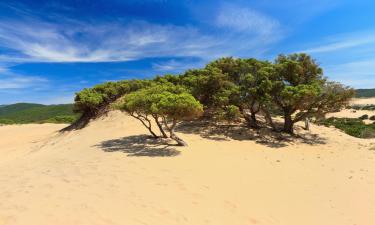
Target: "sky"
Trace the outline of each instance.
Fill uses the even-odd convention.
[[[190,68],[201,68],[209,61],[222,57],[253,57],[265,60],[274,60],[277,55],[304,52],[312,55],[324,70],[325,76],[332,80],[338,81],[355,88],[375,88],[375,0],[283,0],[264,0],[260,1],[246,0],[97,0],[1,0],[0,5],[0,105],[21,102],[31,102],[47,104],[73,103],[75,92],[102,82],[136,78],[151,78],[156,75],[169,74],[178,74]]]

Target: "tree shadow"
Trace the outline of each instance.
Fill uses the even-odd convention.
[[[304,132],[300,127],[296,129],[298,135],[292,135],[280,132],[273,131],[272,129],[268,127],[262,126],[258,129],[253,129],[248,127],[242,123],[234,124],[220,124],[214,123],[210,121],[194,121],[190,122],[184,122],[180,124],[175,130],[182,133],[197,134],[204,138],[217,141],[224,141],[237,140],[241,141],[248,140],[253,140],[257,143],[273,148],[279,148],[288,146],[288,145],[296,142],[312,145],[326,144],[326,139],[316,134],[312,134],[308,132]]]
[[[151,137],[147,135],[135,135],[126,137],[104,141],[95,146],[100,147],[103,151],[108,152],[120,152],[127,153],[127,157],[171,157],[179,155],[181,152],[172,147],[177,145],[169,144],[167,140],[160,138],[156,139]]]

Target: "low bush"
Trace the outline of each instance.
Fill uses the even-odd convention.
[[[46,120],[42,121],[42,123],[55,123],[70,124],[77,120],[77,116],[55,116],[57,117],[50,118]]]
[[[16,123],[12,120],[8,119],[0,119],[0,125],[5,125],[3,124],[7,125],[11,124],[15,124]]]
[[[369,116],[366,114],[365,114],[361,116],[357,119],[364,120],[369,119]]]
[[[375,110],[375,106],[374,104],[371,104],[367,105],[355,105],[347,106],[347,109],[362,110],[371,110],[369,111]]]
[[[319,124],[327,126],[333,126],[343,131],[347,134],[355,137],[362,138],[374,138],[375,136],[375,124],[365,124],[361,119],[351,118],[338,118],[332,117],[327,119],[319,121],[318,120],[318,124]]]

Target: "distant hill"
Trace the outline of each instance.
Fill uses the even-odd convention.
[[[375,88],[373,89],[357,89],[356,92],[356,97],[361,98],[375,97]]]
[[[18,104],[4,105],[0,105],[0,124],[27,123],[43,123],[47,122],[54,123],[70,123],[74,121],[79,115],[74,113],[72,104],[51,105],[47,105],[28,103],[16,103]]]

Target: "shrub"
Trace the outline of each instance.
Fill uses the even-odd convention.
[[[366,120],[369,119],[369,116],[366,114],[363,115],[358,118],[358,119],[362,120]]]
[[[8,119],[0,119],[0,124],[4,124],[7,125],[11,124],[15,124],[16,123],[12,120]]]
[[[361,119],[351,118],[338,118],[332,117],[327,119],[319,121],[318,120],[318,124],[324,125],[327,126],[333,126],[343,131],[347,134],[355,137],[362,138],[374,138],[375,136],[375,124],[365,124]]]
[[[46,123],[55,123],[70,124],[74,122],[75,120],[76,122],[77,116],[55,116],[55,117],[47,119],[47,120],[41,122]]]
[[[187,145],[182,139],[177,136],[174,132],[177,123],[183,120],[189,120],[200,116],[203,111],[203,106],[190,94],[186,92],[186,90],[181,87],[168,83],[157,84],[126,95],[123,99],[115,105],[115,107],[126,112],[133,117],[139,120],[149,131],[155,138],[158,137],[152,128],[152,124],[150,119],[154,119],[163,137],[167,137],[167,136],[164,130],[168,131],[171,139],[175,140],[179,145],[183,146]]]

